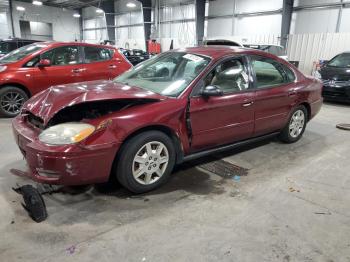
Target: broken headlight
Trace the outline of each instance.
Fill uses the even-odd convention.
[[[89,136],[95,131],[95,127],[89,124],[83,123],[76,123],[72,122],[70,123],[58,124],[47,129],[42,132],[39,136],[39,140],[44,143],[52,145],[61,145],[72,144],[77,143],[83,140]]]

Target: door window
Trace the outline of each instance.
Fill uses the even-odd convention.
[[[247,70],[245,66],[242,58],[236,58],[234,59],[227,60],[218,65],[205,77],[204,82],[204,86],[214,85],[219,87],[224,93],[229,93],[243,91],[247,90],[249,87],[249,79]]]
[[[50,57],[52,57],[51,61],[52,65],[72,65],[80,63],[79,53],[79,49],[78,46],[62,46],[64,47],[59,47],[47,52],[41,56],[41,59],[50,59]]]
[[[282,66],[276,61],[272,59],[261,57],[253,57],[252,60],[252,66],[256,76],[256,87],[258,88],[262,88],[276,86],[289,82],[284,71]]]
[[[112,58],[113,54],[113,50],[105,48],[101,48],[86,46],[85,48],[84,46],[85,61],[86,63],[90,63],[94,62],[110,60]]]

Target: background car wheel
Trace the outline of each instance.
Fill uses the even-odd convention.
[[[13,117],[19,114],[24,102],[28,100],[28,96],[25,91],[17,87],[9,86],[7,86],[0,89],[0,115],[4,117]]]
[[[293,143],[299,140],[302,136],[305,130],[306,125],[308,117],[307,111],[305,107],[303,106],[298,106],[298,107],[294,109],[288,122],[286,126],[282,131],[280,134],[280,138],[283,142],[288,143]]]
[[[142,193],[153,190],[167,181],[173,169],[175,162],[175,150],[171,139],[163,133],[158,131],[150,131],[139,134],[125,143],[121,149],[116,171],[117,178],[120,183],[129,190],[135,193]]]

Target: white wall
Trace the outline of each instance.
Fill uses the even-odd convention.
[[[2,12],[0,10],[0,39],[4,38],[8,38],[11,34],[9,29],[9,25],[7,17],[7,15],[6,11]]]
[[[89,30],[83,31],[83,40],[84,42],[93,43],[99,43],[104,40],[109,40],[108,35],[106,27],[106,22],[105,15],[103,12],[102,14],[96,13],[97,8],[93,7],[86,7],[88,8],[83,8],[82,13],[83,25],[83,29],[93,29],[93,30]],[[101,28],[96,30],[95,29],[95,28]]]
[[[17,37],[21,37],[19,21],[22,20],[48,23],[52,23],[53,31],[53,40],[60,41],[73,41],[76,39],[80,39],[79,19],[73,17],[74,11],[70,10],[64,10],[60,8],[51,7],[43,5],[44,6],[36,6],[30,3],[28,3],[13,1],[13,15],[15,35]],[[17,6],[23,6],[26,10],[23,12],[15,10]]]
[[[339,11],[339,7],[334,8],[310,9],[295,11],[292,17],[290,34],[294,34],[324,33],[336,33],[336,27]],[[350,8],[343,8],[340,25],[339,32],[350,32]],[[293,3],[295,7],[300,6],[315,5],[319,4],[336,3],[340,3],[340,0],[297,0]]]
[[[194,18],[195,20],[195,8],[194,4],[185,4],[187,5],[175,6],[170,6],[160,9],[160,22],[174,21],[170,23],[161,23],[160,30],[160,35],[159,35],[162,48],[162,51],[165,51],[169,49],[172,39],[173,41],[173,48],[179,48],[197,45],[196,44],[196,32]],[[175,21],[178,20],[184,20],[189,18],[189,21]]]
[[[299,61],[299,69],[307,74],[311,74],[314,69],[315,63],[319,60],[329,60],[337,54],[346,51],[350,51],[350,33],[317,33],[315,34],[297,34],[289,36],[288,48],[287,53],[290,60],[295,61]]]
[[[118,11],[122,11],[123,13],[115,16],[115,20],[116,26],[126,26],[122,27],[116,28],[116,45],[119,47],[134,49],[141,49],[145,50],[146,48],[145,43],[145,39],[143,21],[143,15],[140,3],[134,2],[136,5],[136,7],[132,9],[126,7],[127,1],[122,1],[115,1],[115,9],[118,13]]]
[[[233,13],[238,14],[248,12],[257,12],[271,10],[276,10],[282,8],[282,1],[278,0],[267,0],[263,1],[251,0],[217,0],[215,1],[210,1],[208,13],[209,17],[226,15],[229,17],[222,18],[221,17],[208,19],[207,31],[206,36],[210,38],[218,36],[224,36],[243,35],[247,36],[254,35],[264,35],[268,34],[275,35],[279,35],[281,30],[281,14],[277,14],[254,16],[246,16],[230,17]]]
[[[314,33],[318,33],[335,32],[336,30],[337,19],[339,11],[336,9],[317,9],[313,10],[305,10],[294,12],[292,16],[291,27],[290,32],[291,34]]]

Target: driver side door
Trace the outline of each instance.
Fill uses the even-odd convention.
[[[240,57],[232,57],[222,61],[213,68],[201,81],[195,93],[190,99],[190,106],[189,110],[192,135],[191,151],[193,152],[235,142],[246,139],[252,136],[254,129],[254,92],[252,88],[252,79],[247,64],[247,59],[242,56]],[[220,88],[224,94],[217,96],[203,96],[199,90],[210,85],[214,85]]]

